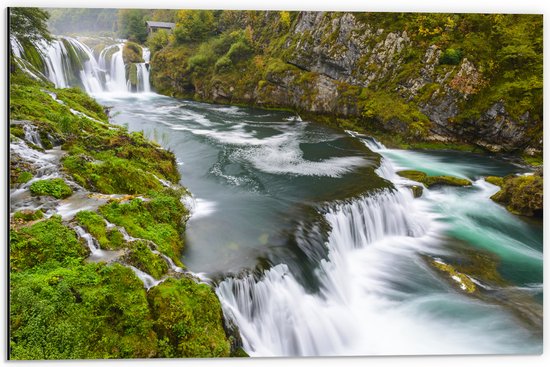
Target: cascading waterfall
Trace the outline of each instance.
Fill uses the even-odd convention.
[[[320,262],[314,273],[320,284],[320,290],[313,293],[303,286],[287,265],[278,264],[261,273],[227,278],[218,285],[216,291],[221,301],[225,316],[238,326],[245,350],[252,356],[284,356],[402,354],[514,353],[514,348],[527,348],[513,343],[516,338],[526,338],[526,333],[503,311],[489,310],[491,306],[473,301],[442,286],[420,259],[419,254],[446,253],[440,246],[445,224],[437,221],[437,215],[431,212],[426,200],[414,199],[404,180],[400,180],[390,162],[384,158],[378,173],[388,179],[395,178],[396,190],[388,190],[350,201],[328,205],[323,214],[332,229],[327,242],[328,257]],[[384,149],[383,145],[375,141],[365,140],[366,144],[374,150]]]
[[[123,59],[123,43],[120,42],[106,47],[101,51],[96,59],[92,50],[85,44],[74,38],[64,36],[55,38],[51,43],[41,42],[36,45],[40,53],[44,66],[43,75],[59,88],[73,87],[77,86],[82,87],[88,94],[97,94],[106,92],[121,95],[127,95],[131,90],[127,75],[126,66]],[[137,92],[150,92],[149,71],[148,63],[150,53],[148,49],[143,48],[144,63],[136,64],[138,75],[138,85]],[[17,63],[22,69],[36,78],[41,78],[27,60],[25,60],[24,49],[16,38],[11,38],[10,43]]]

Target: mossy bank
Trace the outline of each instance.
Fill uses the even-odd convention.
[[[32,194],[15,200],[11,210],[10,231],[10,359],[62,359],[180,357],[228,357],[234,352],[225,330],[221,306],[213,290],[185,271],[180,255],[185,245],[183,239],[188,211],[180,199],[190,193],[178,184],[180,177],[173,154],[146,140],[141,133],[130,133],[122,127],[110,124],[102,106],[78,89],[57,89],[49,84],[31,79],[16,69],[10,74],[10,141],[12,146],[10,164],[10,186],[15,190]],[[60,212],[61,205],[70,202],[81,202],[81,209],[73,213]],[[25,200],[36,209],[18,210],[17,200]],[[139,274],[146,274],[156,280],[153,286],[146,286]],[[101,249],[103,257],[91,256],[98,251],[93,246]]]

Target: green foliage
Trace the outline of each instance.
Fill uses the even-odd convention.
[[[462,51],[458,49],[451,48],[447,48],[441,55],[439,61],[440,64],[454,65],[458,65],[462,59]]]
[[[155,320],[153,327],[162,344],[160,357],[228,357],[230,347],[222,326],[222,316],[219,302],[214,293],[206,284],[196,284],[192,279],[183,278],[178,280],[169,279],[150,290],[148,296],[152,314]]]
[[[524,176],[508,176],[504,178],[501,186],[501,190],[492,196],[491,199],[506,206],[509,211],[515,214],[530,216],[535,216],[542,217],[543,211],[543,178],[538,174]]]
[[[29,227],[25,227],[20,229],[12,229],[10,232],[10,268],[12,272],[22,271],[47,262],[56,262],[63,263],[68,261],[72,258],[82,258],[86,253],[86,249],[77,239],[75,232],[70,229],[63,224],[59,216],[54,216],[50,218],[36,223]]]
[[[156,279],[160,279],[168,270],[168,266],[165,260],[159,255],[152,252],[151,249],[146,241],[135,241],[131,243],[130,250],[125,260],[130,264],[154,277]]]
[[[28,222],[33,221],[44,218],[44,213],[40,210],[32,211],[34,210],[19,210],[13,214],[13,217],[14,221],[19,222]]]
[[[63,179],[59,178],[52,179],[40,180],[33,182],[29,188],[33,195],[42,196],[52,196],[58,199],[65,198],[69,196],[73,193],[71,188],[67,185]]]
[[[33,174],[27,171],[23,172],[21,172],[18,177],[17,180],[18,183],[26,183],[32,179],[34,177]]]
[[[147,29],[145,19],[147,12],[146,10],[138,9],[118,9],[118,33],[120,37],[125,38],[133,42],[144,43],[147,38]]]
[[[107,266],[100,264],[83,264],[73,261],[62,267],[52,266],[39,267],[25,272],[12,274],[10,288],[10,359],[77,359],[100,358],[141,358],[154,356],[156,352],[156,337],[154,332],[143,285],[130,269],[117,264]]]
[[[78,212],[75,217],[75,220],[87,230],[93,237],[97,239],[102,249],[111,250],[119,249],[125,244],[123,236],[116,228],[107,229],[106,224],[103,217],[95,212],[83,210]]]
[[[10,35],[18,39],[20,43],[24,45],[29,43],[33,43],[42,39],[51,40],[51,35],[47,27],[47,21],[50,15],[45,11],[39,8],[25,7],[11,7],[9,10],[9,27]]]
[[[469,180],[455,177],[453,176],[429,176],[425,173],[420,171],[412,170],[404,170],[397,172],[397,174],[408,179],[422,183],[428,187],[439,186],[443,185],[448,186],[469,186],[472,184]]]
[[[181,192],[165,189],[164,192],[154,194],[150,200],[146,201],[135,199],[126,204],[121,204],[117,202],[110,203],[100,208],[100,212],[109,221],[115,224],[125,227],[128,232],[132,236],[150,240],[158,244],[159,250],[171,258],[177,263],[181,263],[179,257],[183,249],[184,245],[183,241],[180,235],[184,229],[183,217],[187,215],[187,211],[180,201]]]
[[[180,10],[177,14],[177,19],[176,26],[174,30],[175,41],[180,44],[188,42],[195,42],[204,40],[213,34],[215,30],[215,19],[212,11],[206,10]]]
[[[221,72],[226,71],[232,68],[233,66],[233,64],[230,58],[229,57],[224,55],[217,60],[215,64],[215,70]]]
[[[153,55],[169,44],[170,40],[168,32],[165,30],[161,29],[152,33],[148,36],[146,44],[150,51],[152,56]]]
[[[405,134],[411,137],[421,137],[427,135],[430,124],[428,117],[421,112],[413,103],[403,101],[402,99],[384,91],[373,91],[365,88],[361,91],[360,100],[360,104],[362,108],[362,116],[368,119],[380,120],[384,124],[393,123],[404,123],[406,126]]]

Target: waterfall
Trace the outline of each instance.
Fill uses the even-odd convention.
[[[150,93],[149,74],[149,68],[148,64],[144,63],[138,63],[137,65],[136,63],[137,69],[137,74],[138,80],[137,91],[140,92]]]
[[[320,260],[312,275],[319,281],[319,290],[313,291],[304,286],[288,265],[280,263],[260,272],[228,277],[219,283],[216,290],[226,317],[238,326],[245,350],[252,356],[293,356],[447,354],[474,353],[512,353],[515,347],[511,340],[525,336],[506,312],[487,309],[493,307],[446,290],[421,259],[421,254],[442,254],[441,241],[447,227],[422,199],[414,199],[405,182],[395,179],[395,169],[389,160],[383,159],[379,174],[393,181],[396,188],[342,202],[330,203],[320,209],[331,228],[326,244],[328,256]],[[362,139],[374,151],[385,150],[384,146],[372,139]]]
[[[44,65],[43,77],[53,82],[57,88],[80,87],[90,94],[95,94],[107,92],[125,95],[130,93],[131,89],[127,74],[127,69],[123,59],[123,42],[118,42],[107,46],[103,48],[96,59],[92,50],[87,45],[72,37],[63,36],[55,38],[52,42],[39,41],[36,45]],[[147,93],[151,91],[149,79],[149,61],[150,53],[148,49],[142,48],[144,63],[135,64],[137,69],[138,85],[137,92],[143,92]],[[29,61],[25,60],[24,49],[18,40],[12,37],[10,43],[18,66],[34,78],[41,79]]]

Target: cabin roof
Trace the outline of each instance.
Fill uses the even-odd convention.
[[[147,21],[146,22],[148,27],[159,28],[169,28],[171,29],[175,27],[175,23],[165,22]]]

